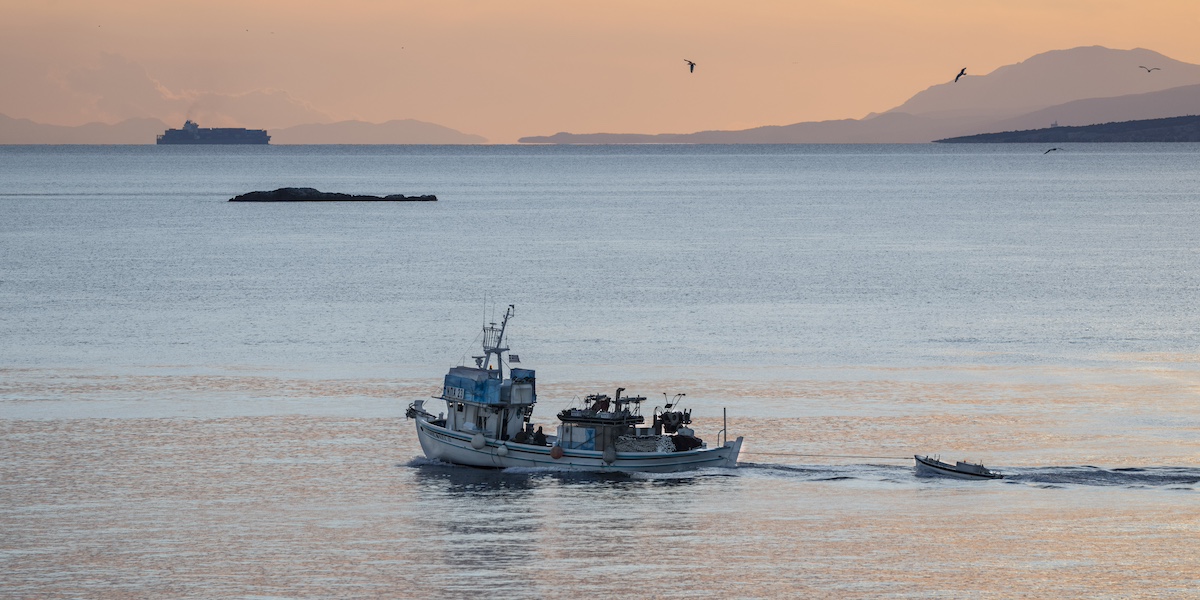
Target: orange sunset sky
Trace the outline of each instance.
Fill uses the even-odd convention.
[[[1200,3],[1196,0],[1046,0],[610,1],[445,0],[425,2],[386,0],[313,1],[0,0],[0,115],[62,125],[153,116],[177,127],[187,115],[207,126],[285,127],[298,124],[353,119],[375,122],[412,118],[484,136],[492,143],[512,143],[520,136],[572,132],[685,132],[859,117],[894,107],[922,89],[952,79],[961,66],[976,76],[1044,51],[1088,45],[1151,49],[1185,62],[1200,63]],[[688,73],[684,58],[698,62],[695,74]]]

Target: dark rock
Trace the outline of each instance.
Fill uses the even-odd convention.
[[[313,188],[290,188],[281,188],[271,191],[257,191],[235,196],[229,202],[302,202],[325,201],[437,201],[436,195],[407,196],[402,194],[382,196],[356,195],[341,193],[322,192]]]

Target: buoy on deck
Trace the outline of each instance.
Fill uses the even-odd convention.
[[[562,447],[555,445],[550,452],[550,457],[556,460],[562,458],[564,454]]]

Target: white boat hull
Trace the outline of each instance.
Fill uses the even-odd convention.
[[[985,470],[985,474],[959,470],[950,465],[922,456],[914,455],[916,472],[917,476],[938,476],[969,480],[979,480],[1000,479],[1004,477],[999,473]]]
[[[524,467],[596,472],[678,472],[712,467],[735,468],[742,441],[741,437],[718,448],[706,448],[680,452],[661,453],[657,452],[637,453],[618,452],[614,461],[609,463],[604,460],[603,452],[571,449],[564,449],[561,458],[553,459],[550,447],[487,439],[482,449],[473,448],[471,435],[446,429],[430,423],[421,415],[414,419],[421,447],[428,458],[454,464],[488,468]]]

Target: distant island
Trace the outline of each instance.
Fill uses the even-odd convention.
[[[1191,116],[1128,121],[1069,127],[1062,126],[1038,129],[979,134],[935,140],[935,143],[1037,143],[1092,142],[1200,142],[1200,116]]]
[[[408,196],[401,194],[382,196],[356,195],[341,193],[322,192],[314,188],[295,188],[290,187],[267,191],[256,191],[236,196],[228,202],[313,202],[336,201],[438,201],[435,195]]]

